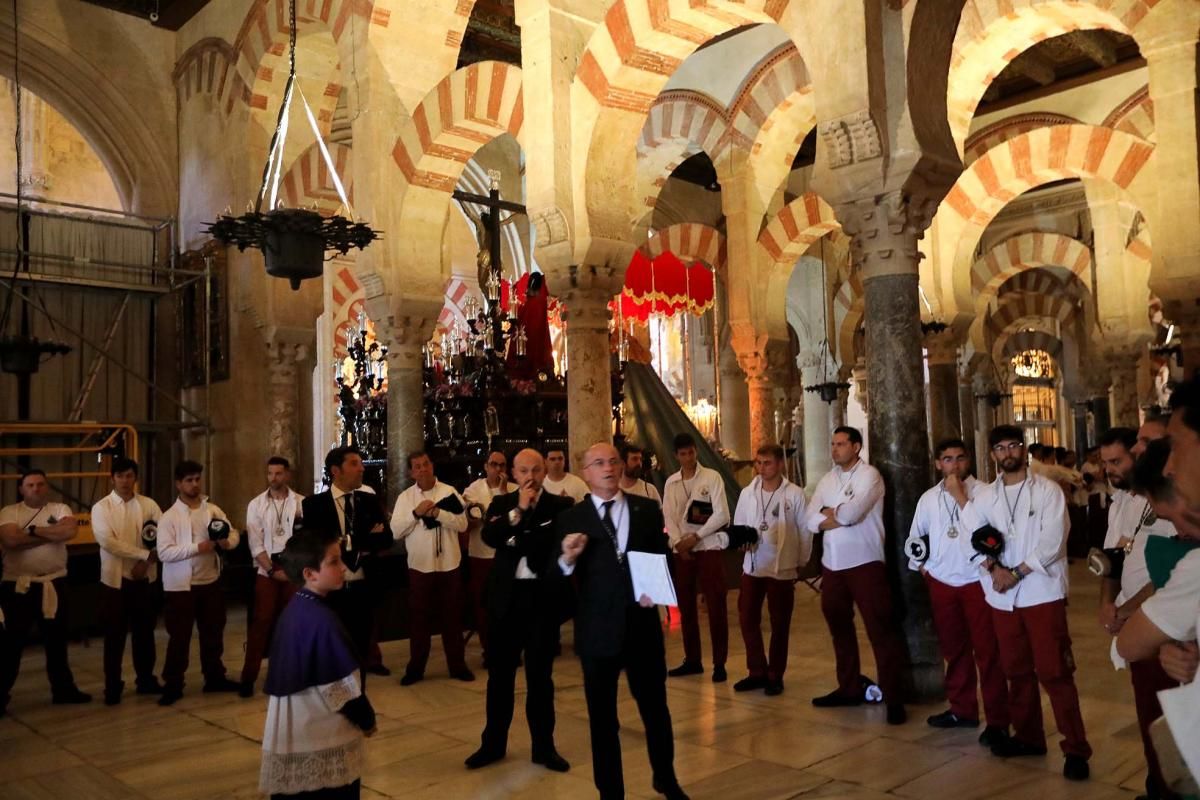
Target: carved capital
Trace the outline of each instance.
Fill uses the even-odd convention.
[[[958,341],[951,331],[947,330],[935,335],[925,336],[924,341],[928,361],[931,366],[936,365],[957,364],[958,358]]]
[[[743,321],[739,322],[730,321],[731,334],[730,343],[737,357],[737,361],[748,381],[769,381],[767,372],[769,367],[768,350],[769,337],[765,334],[760,334],[751,323]]]
[[[840,205],[837,212],[845,233],[850,235],[854,262],[861,268],[864,280],[884,275],[916,273],[921,256],[916,245],[930,224],[936,205],[930,200],[914,198],[898,190],[876,198],[866,199]]]

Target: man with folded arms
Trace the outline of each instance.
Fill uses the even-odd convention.
[[[516,491],[518,486],[507,479],[507,458],[501,451],[490,452],[485,463],[485,476],[471,483],[463,492],[463,499],[467,502],[468,536],[468,591],[473,620],[482,650],[485,668],[488,662],[488,635],[487,614],[485,608],[485,592],[496,551],[484,541],[482,534],[486,512],[495,498]]]

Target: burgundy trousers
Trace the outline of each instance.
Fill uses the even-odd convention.
[[[1180,684],[1167,675],[1156,658],[1129,663],[1137,718],[1148,768],[1147,789],[1150,796],[1165,800],[1176,800],[1179,796],[1171,791],[1163,777],[1160,765],[1149,732],[1150,724],[1162,716],[1162,709],[1157,697],[1159,691],[1176,687]]]
[[[889,584],[883,562],[871,562],[844,570],[822,568],[821,607],[833,640],[839,693],[845,696],[857,696],[861,691],[861,670],[858,642],[854,621],[854,607],[859,609],[873,650],[878,671],[877,681],[887,703],[903,702],[904,695],[903,682],[908,660],[904,645],[898,634],[899,626],[894,617]]]
[[[723,550],[691,551],[691,558],[675,557],[674,562],[674,579],[683,636],[685,661],[700,664],[702,660],[698,613],[697,595],[703,593],[708,612],[709,630],[712,641],[712,660],[714,667],[723,667],[727,659],[728,647],[727,593]]]
[[[104,631],[103,658],[104,680],[106,691],[119,692],[122,685],[122,664],[127,636],[131,641],[133,665],[137,686],[151,686],[157,683],[154,673],[156,655],[154,632],[158,610],[154,595],[154,584],[147,580],[122,579],[120,590],[102,584],[100,612]]]
[[[164,591],[164,624],[169,637],[162,675],[164,687],[169,691],[181,691],[189,662],[193,624],[198,632],[202,673],[206,683],[225,678],[225,668],[222,661],[223,651],[223,636],[226,620],[226,605],[220,580],[210,584],[192,587],[186,591]]]
[[[431,647],[432,623],[435,617],[439,622],[448,668],[451,673],[466,670],[462,634],[462,580],[458,570],[427,573],[409,569],[409,624],[410,658],[405,674],[420,676],[424,674]]]
[[[281,581],[273,578],[255,574],[253,615],[248,629],[244,663],[241,675],[241,683],[252,684],[257,680],[274,625],[287,604],[299,587],[290,581]]]
[[[1058,729],[1064,738],[1060,745],[1064,754],[1090,758],[1092,750],[1086,738],[1077,689],[1073,679],[1075,668],[1067,622],[1065,600],[1059,600],[1010,611],[992,610],[994,627],[998,638],[1001,663],[1008,682],[1009,709],[1015,738],[1023,743],[1044,747],[1046,743],[1038,684],[1044,688],[1050,700]]]
[[[766,679],[770,681],[782,681],[787,663],[790,627],[794,604],[794,580],[782,580],[766,577],[756,577],[742,573],[738,600],[739,622],[746,650],[747,668],[750,677]],[[763,600],[767,603],[770,619],[770,637],[769,656],[765,653],[761,625]]]
[[[487,654],[487,617],[485,603],[486,585],[495,559],[487,558],[469,557],[469,566],[468,591],[473,622],[485,659]]]
[[[998,644],[993,624],[991,609],[978,582],[959,587],[949,586],[926,574],[933,620],[945,666],[945,686],[951,712],[961,718],[979,720],[979,706],[977,694],[977,676],[982,693],[987,725],[1005,728],[1010,724],[1007,685],[999,659]]]

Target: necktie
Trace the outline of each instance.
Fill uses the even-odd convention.
[[[348,537],[353,534],[354,512],[353,493],[348,493],[344,496],[344,525],[345,533]]]
[[[604,513],[601,521],[612,542],[617,558],[619,564],[623,564],[625,556],[620,547],[618,532],[611,515],[612,507],[615,501],[610,500],[603,502]]]

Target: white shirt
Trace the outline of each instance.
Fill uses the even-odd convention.
[[[364,484],[349,492],[344,491],[335,485],[331,485],[330,490],[342,535],[346,535],[345,514],[345,502],[344,497],[348,494],[358,491],[370,494],[376,494],[375,490],[368,485]],[[365,574],[361,566],[356,570],[345,569],[345,581],[350,582],[363,579]]]
[[[461,554],[457,533],[467,530],[467,517],[465,513],[453,514],[441,509],[434,510],[438,526],[431,529],[426,527],[423,521],[413,516],[413,510],[425,500],[435,503],[450,495],[458,496],[456,491],[449,485],[436,481],[434,486],[426,493],[415,483],[397,497],[390,523],[394,539],[406,541],[409,568],[424,573],[453,571],[459,567]]]
[[[944,479],[923,494],[918,502],[910,530],[910,537],[929,536],[929,557],[923,565],[910,558],[908,564],[910,570],[918,571],[922,565],[931,577],[946,585],[959,587],[980,581],[980,574],[976,565],[970,561],[968,552],[963,549],[961,540],[965,537],[969,542],[973,530],[968,530],[961,520],[961,511],[955,499],[944,491]],[[968,498],[974,498],[981,485],[974,477],[968,477],[965,482]],[[951,538],[951,528],[955,532]]]
[[[23,576],[41,576],[63,571],[67,568],[67,547],[65,542],[47,542],[35,547],[19,550],[5,550],[3,561],[3,580],[11,581]],[[74,516],[69,507],[62,503],[48,502],[39,509],[34,509],[22,501],[0,509],[0,525],[11,524],[26,532],[30,525],[49,525],[52,517],[56,522]]]
[[[819,481],[808,506],[806,527],[815,533],[825,518],[821,511],[822,507],[834,509],[834,517],[841,526],[824,532],[822,565],[829,570],[846,570],[869,563],[885,561],[883,511],[885,489],[881,476],[875,468],[861,459],[848,471],[836,465]]]
[[[272,498],[269,489],[252,499],[248,505],[246,515],[246,531],[251,556],[257,561],[258,554],[265,554],[269,557],[281,553],[293,533],[295,522],[301,515],[301,504],[305,497],[289,488],[287,496],[281,502]],[[260,576],[267,577],[267,571],[257,564],[257,572]]]
[[[1108,511],[1108,529],[1104,543],[1104,548],[1115,548],[1123,546],[1125,540],[1133,538],[1133,546],[1124,558],[1121,580],[1121,587],[1116,599],[1117,606],[1122,604],[1151,582],[1145,555],[1146,542],[1149,536],[1161,536],[1172,537],[1176,535],[1174,527],[1170,522],[1153,517],[1154,522],[1150,524],[1144,515],[1150,512],[1148,501],[1119,488],[1114,493]]]
[[[494,498],[517,490],[517,484],[505,480],[500,487],[492,487],[488,485],[486,478],[480,478],[468,486],[462,495],[467,504],[475,504],[481,506],[483,516]],[[495,550],[484,543],[482,536],[483,519],[476,519],[468,515],[469,533],[468,555],[473,558],[489,559],[494,558]]]
[[[722,529],[729,525],[730,517],[723,479],[719,472],[698,464],[692,478],[684,480],[681,471],[672,474],[665,483],[663,494],[663,516],[672,548],[686,535],[694,533],[701,538],[692,551],[722,550],[728,546],[728,536]],[[686,521],[687,510],[693,501],[712,503],[713,512],[709,520],[702,525],[695,525]]]
[[[627,494],[636,495],[654,500],[662,508],[662,499],[656,487],[650,482],[643,479],[636,479],[631,486],[624,485],[624,480],[622,480],[621,491]]]
[[[629,536],[629,511],[626,499],[622,492],[618,491],[611,500],[613,504],[610,511],[610,518],[617,532],[617,545],[619,554],[627,552]],[[604,505],[607,501],[591,493],[589,497],[595,508],[598,516],[602,521],[604,517]],[[559,567],[563,574],[569,576],[574,572],[575,564],[567,565],[561,555],[558,561]]]
[[[1025,482],[1005,487],[1002,475],[991,483],[983,486],[961,511],[961,518],[967,530],[974,531],[988,523],[1004,534],[1005,544],[999,563],[1012,569],[1023,563],[1033,571],[1005,593],[994,592],[990,576],[983,572],[983,558],[973,558],[981,574],[980,582],[990,606],[1007,611],[1065,599],[1068,587],[1066,543],[1070,525],[1064,493],[1054,481],[1028,472]],[[969,537],[959,537],[968,556],[975,555]]]
[[[147,520],[158,520],[162,515],[161,509],[153,499],[136,493],[128,502],[114,491],[93,505],[91,513],[91,524],[96,541],[100,548],[100,579],[103,584],[118,590],[123,579],[131,579],[133,566],[150,558],[150,550],[143,546],[142,527]],[[157,566],[152,564],[147,570],[146,577],[152,583],[157,577]]]
[[[221,568],[220,546],[207,553],[199,553],[200,542],[209,541],[208,526],[212,519],[228,520],[226,513],[205,497],[198,508],[192,509],[179,498],[160,518],[158,527],[157,550],[162,566],[164,591],[188,591],[194,585],[208,585],[219,579]],[[236,547],[240,539],[237,529],[231,525],[229,537],[230,548]]]
[[[1197,637],[1197,619],[1200,612],[1200,549],[1190,551],[1177,563],[1166,584],[1142,604],[1141,609],[1149,620],[1161,631],[1173,640],[1181,642],[1195,641]]]
[[[556,481],[547,476],[542,482],[543,489],[555,495],[570,497],[574,503],[580,502],[589,492],[587,485],[582,479],[571,473],[564,473],[562,481]]]
[[[807,563],[811,555],[813,536],[805,527],[805,498],[803,489],[785,478],[774,491],[762,490],[762,477],[756,476],[740,494],[733,518],[734,525],[747,525],[759,532],[759,541],[755,550],[744,553],[743,570],[746,575],[789,581],[796,580],[798,567]]]

